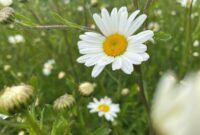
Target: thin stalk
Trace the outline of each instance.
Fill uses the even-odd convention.
[[[144,13],[146,13],[147,15],[148,11],[148,10],[150,6],[153,1],[154,0],[147,0],[146,5],[145,3]]]
[[[138,0],[133,0],[134,7],[137,9],[139,8],[139,4]]]
[[[31,133],[29,134],[33,133],[35,135],[48,135],[48,134],[44,129],[40,128],[40,125],[33,117],[29,112],[26,112],[25,114],[27,121],[27,123],[31,126],[29,128]]]
[[[151,115],[150,112],[151,114],[151,109],[148,101],[145,94],[145,91],[143,79],[143,75],[142,66],[140,66],[142,65],[138,66],[139,79],[138,84],[139,84],[139,88],[138,90],[142,99],[144,105],[147,112],[149,125],[149,133],[150,135],[154,135],[155,134],[153,128],[151,119]],[[144,13],[148,14],[148,10],[153,1],[154,0],[147,0],[146,5],[145,3]],[[136,0],[136,4],[138,4],[138,0]]]
[[[145,92],[143,80],[143,76],[142,67],[140,66],[138,66],[139,79],[138,83],[139,85],[139,89],[138,90],[140,94],[142,99],[145,106],[145,108],[148,114],[150,114],[150,106],[146,97]]]
[[[139,86],[138,91],[141,97],[142,101],[144,105],[148,116],[149,128],[149,134],[151,135],[155,135],[152,124],[151,117],[151,109],[149,103],[145,94],[144,82],[142,81],[144,80],[143,77],[142,66],[140,66],[142,65],[138,66],[137,71],[138,69],[139,77],[138,84]]]
[[[13,127],[21,129],[27,128],[27,126],[23,124],[19,123],[15,123],[3,120],[0,119],[0,125],[9,126],[9,127]]]
[[[185,23],[186,21],[185,26],[185,43],[183,57],[183,62],[182,60],[183,66],[181,67],[184,67],[181,73],[181,77],[186,72],[191,64],[190,61],[191,63],[190,55],[191,57],[191,53],[192,37],[192,17],[191,19],[193,4],[192,5],[193,1],[194,0],[187,0],[187,3],[189,3],[189,7],[186,8],[186,18]]]

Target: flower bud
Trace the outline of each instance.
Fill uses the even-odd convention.
[[[73,96],[71,95],[66,94],[58,98],[54,101],[53,108],[56,110],[62,110],[68,108],[70,108],[75,102],[75,100]]]
[[[83,82],[85,83],[81,83],[79,86],[79,91],[82,95],[87,96],[91,95],[93,93],[94,89],[96,86],[96,84],[88,82]]]
[[[25,106],[28,105],[28,104],[30,100],[33,95],[33,87],[32,87],[28,85],[24,85],[23,83],[23,85],[8,87],[5,88],[0,94],[0,111],[7,112],[14,112],[19,109],[21,109]]]
[[[127,96],[129,93],[130,92],[128,88],[124,88],[123,90],[122,88],[121,95],[123,96]]]

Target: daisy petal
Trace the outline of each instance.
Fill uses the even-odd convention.
[[[131,74],[133,71],[133,66],[129,60],[125,57],[124,56],[122,57],[123,61],[122,68],[121,68],[123,72],[127,74]]]
[[[100,54],[95,54],[97,55],[89,58],[91,59],[88,59],[85,63],[86,66],[89,67],[94,65],[98,63],[97,62],[105,55],[102,53],[98,53]]]
[[[130,28],[132,23],[138,14],[139,14],[140,10],[137,10],[131,14],[127,21],[127,23],[126,27],[124,31],[124,33],[128,33],[127,32]],[[126,36],[128,36],[127,34]]]
[[[93,17],[94,20],[96,24],[99,28],[102,33],[106,36],[110,35],[109,34],[109,33],[105,26],[104,25],[104,24],[101,18],[98,14],[94,14]]]
[[[135,19],[133,23],[132,23],[130,28],[129,29],[127,33],[127,36],[130,36],[140,28],[146,19],[148,17],[144,14],[142,15],[141,15]]]
[[[126,52],[124,55],[125,57],[129,59],[129,60],[132,64],[137,65],[141,64],[142,60],[143,62],[143,57],[141,55],[134,53],[130,52]]]
[[[112,23],[111,18],[108,12],[104,7],[101,12],[102,17],[102,21],[104,24],[104,26],[107,30],[109,35],[112,34],[112,30],[110,28],[112,27]]]
[[[139,45],[131,44],[133,45],[129,45],[127,50],[134,53],[142,53],[146,51],[147,50],[147,46],[143,44],[137,44]]]
[[[105,66],[95,65],[92,71],[92,77],[95,78],[101,73]]]
[[[103,55],[105,56],[100,59],[102,60],[99,60],[97,64],[100,65],[106,65],[112,63],[114,61],[114,57]]]
[[[141,54],[139,54],[143,57],[143,61],[147,61],[150,57],[149,54],[145,53]]]
[[[149,40],[153,37],[154,33],[152,32],[154,31],[148,30],[144,31],[139,33],[139,34],[132,36],[127,40],[129,40],[129,44],[140,44],[145,42]]]
[[[112,70],[117,70],[121,68],[122,66],[122,61],[120,57],[116,57],[113,63],[112,64]]]
[[[113,32],[114,33],[116,33],[118,30],[118,17],[117,8],[114,8],[111,13],[111,18],[113,25],[112,24]]]

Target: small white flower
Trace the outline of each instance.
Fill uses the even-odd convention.
[[[0,119],[3,119],[4,120],[8,118],[9,116],[2,114],[0,114]]]
[[[195,40],[193,43],[194,48],[195,47],[198,47],[200,43],[199,44],[199,40]]]
[[[94,97],[93,102],[89,103],[88,108],[90,109],[90,113],[95,113],[97,112],[99,116],[100,117],[104,116],[106,119],[106,120],[110,121],[114,121],[114,117],[115,118],[117,117],[117,113],[121,112],[120,111],[119,104],[113,104],[110,98],[106,97],[99,100],[101,101],[99,101],[95,98]]]
[[[192,1],[192,0],[189,0],[189,3],[188,0],[178,0],[179,4],[180,3],[182,7],[188,7]],[[196,1],[197,0],[193,0],[193,2],[192,4],[195,5]]]
[[[13,0],[0,0],[0,5],[4,6],[7,7],[5,6],[10,6],[13,2]]]
[[[43,70],[43,74],[46,76],[49,76],[51,74],[51,70],[52,71],[54,67],[52,66],[55,64],[55,60],[51,59],[52,60],[48,60],[45,64],[44,62]]]
[[[128,74],[132,73],[134,69],[133,65],[138,65],[145,61],[149,59],[149,55],[146,53],[147,47],[144,43],[152,38],[154,34],[151,30],[147,30],[139,33],[135,35],[133,35],[143,24],[147,17],[145,14],[143,14],[137,17],[140,11],[138,10],[134,12],[128,18],[128,12],[126,7],[123,7],[118,10],[115,7],[110,14],[108,12],[104,7],[101,12],[101,16],[97,14],[94,14],[93,17],[102,34],[94,32],[87,32],[81,35],[80,36],[80,40],[78,43],[79,53],[84,55],[80,57],[76,60],[80,63],[84,63],[87,67],[94,66],[92,73],[92,77],[96,77],[102,72],[106,65],[112,64],[112,70],[117,70],[121,69],[124,73]]]
[[[11,44],[16,44],[25,42],[25,40],[23,36],[19,34],[14,36],[9,36],[8,38],[8,42]]]
[[[199,129],[200,121],[200,104],[199,106],[200,100],[200,76],[198,73],[195,75],[193,74],[187,77],[179,83],[176,82],[176,79],[173,74],[170,74],[164,75],[159,84],[153,101],[152,114],[151,114],[154,127],[159,135],[200,135],[200,127]]]

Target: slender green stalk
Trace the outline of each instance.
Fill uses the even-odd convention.
[[[142,99],[144,105],[147,112],[149,125],[149,133],[150,135],[154,135],[155,134],[153,128],[151,120],[151,116],[150,112],[151,114],[151,109],[148,101],[145,94],[145,90],[144,86],[143,77],[142,66],[140,66],[142,65],[138,66],[139,80],[138,85],[139,83],[139,88],[138,90]],[[153,1],[154,0],[147,0],[146,4],[145,5],[144,13],[148,14],[148,10],[150,6]],[[136,6],[138,6],[138,1],[138,0],[136,0],[135,4],[137,4]]]
[[[146,5],[145,3],[144,13],[148,13],[148,10],[153,1],[154,0],[147,0]]]
[[[40,125],[33,117],[29,112],[26,112],[25,114],[27,122],[30,127],[29,126],[30,134],[33,135],[48,135],[47,131],[44,129],[40,128]]]
[[[18,128],[22,129],[28,127],[26,125],[19,123],[14,123],[9,121],[1,120],[0,118],[0,125],[2,125],[12,127]]]
[[[145,94],[145,90],[143,80],[144,80],[143,77],[142,67],[140,64],[137,69],[139,74],[138,83],[139,86],[138,91],[140,95],[144,105],[147,112],[149,125],[149,134],[151,135],[155,135],[152,124],[151,117],[151,109],[149,103]]]
[[[133,0],[134,7],[137,9],[139,8],[139,4],[138,0]]]
[[[191,64],[191,53],[192,37],[192,17],[191,19],[193,4],[192,5],[193,1],[194,0],[190,1],[192,0],[187,0],[187,4],[189,4],[186,9],[186,13],[185,26],[185,44],[183,54],[182,67],[183,67],[181,72],[181,76],[185,74],[185,71],[186,73],[188,69]]]
[[[139,66],[138,67],[139,79],[138,83],[139,85],[139,89],[138,90],[140,94],[146,109],[147,113],[150,114],[150,106],[146,97],[145,92],[143,81],[143,76],[142,69],[141,65]]]

